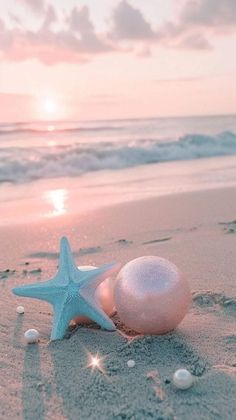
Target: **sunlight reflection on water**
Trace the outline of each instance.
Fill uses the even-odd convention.
[[[46,192],[45,195],[46,201],[52,206],[52,210],[48,213],[48,216],[54,217],[55,216],[63,215],[67,212],[66,203],[68,196],[68,191],[65,189],[57,189],[55,190],[51,190]]]

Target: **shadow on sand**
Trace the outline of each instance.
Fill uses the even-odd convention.
[[[31,420],[35,419],[40,420],[45,420],[45,415],[44,396],[42,386],[42,377],[40,367],[40,356],[39,347],[38,343],[33,345],[27,345],[25,350],[24,365],[22,383],[22,396],[23,418],[25,420]]]
[[[22,347],[21,342],[22,333],[23,321],[23,316],[21,315],[19,315],[16,319],[13,335],[12,344],[14,348],[18,348]]]

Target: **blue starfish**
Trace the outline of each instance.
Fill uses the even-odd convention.
[[[46,301],[53,305],[54,312],[53,321],[53,325],[51,335],[51,340],[63,339],[66,330],[71,319],[78,315],[83,315],[93,320],[103,328],[112,331],[116,329],[115,325],[98,304],[95,295],[96,289],[99,284],[113,272],[117,265],[116,263],[108,264],[98,268],[87,271],[82,271],[77,268],[73,258],[68,240],[65,237],[61,239],[60,246],[59,269],[55,277],[45,282],[17,287],[12,290],[15,295],[30,297]]]

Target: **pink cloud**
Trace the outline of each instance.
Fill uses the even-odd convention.
[[[96,52],[94,53],[102,52],[111,51],[111,47],[108,42],[103,39],[99,38],[95,31],[95,28],[90,18],[89,7],[85,6],[80,9],[74,8],[71,12],[67,20],[69,24],[69,28],[71,33],[75,36],[79,36],[82,46],[83,44],[83,49],[87,50],[89,53]]]
[[[88,60],[90,56],[98,53],[107,52],[111,50],[108,42],[101,39],[95,32],[94,27],[90,19],[88,7],[82,8],[81,10],[73,9],[68,19],[69,24],[69,28],[61,30],[56,32],[51,29],[51,25],[57,22],[57,15],[53,7],[49,6],[46,11],[44,21],[40,29],[35,32],[19,28],[11,29],[7,29],[3,21],[0,20],[0,52],[2,59],[21,61],[29,59],[37,59],[47,65],[55,64],[61,62],[83,62]],[[71,21],[76,17],[78,21]]]
[[[232,25],[235,26],[236,22],[236,4],[235,0],[196,0],[194,1],[187,1],[184,7],[183,7],[180,19],[182,23],[206,27],[212,27],[220,29],[228,27]]]
[[[46,4],[44,0],[17,0],[18,2],[19,3],[28,8],[33,12],[39,14],[37,13],[42,13],[45,9],[46,8]]]
[[[152,29],[150,24],[148,22],[144,17],[139,9],[130,5],[126,0],[122,0],[114,11],[113,20],[114,24],[113,25],[112,36],[118,39],[131,40],[144,40],[154,38],[155,34]]]
[[[224,34],[235,31],[236,15],[236,5],[235,0],[198,0],[185,2],[179,15],[175,21],[166,21],[161,28],[154,29],[138,8],[133,6],[126,0],[120,1],[113,12],[111,29],[108,33],[98,34],[90,16],[90,12],[87,6],[80,8],[75,7],[68,13],[63,22],[58,17],[53,5],[46,6],[44,0],[17,0],[44,17],[43,23],[38,31],[28,30],[17,24],[17,16],[13,16],[16,22],[15,29],[9,29],[1,19],[0,22],[0,59],[20,61],[32,59],[36,59],[48,65],[56,64],[62,62],[86,62],[96,55],[122,51],[131,52],[142,57],[150,55],[152,45],[159,45],[171,48],[180,48],[200,50],[207,50],[211,48],[211,34],[215,32]]]
[[[210,40],[214,37],[215,34],[225,36],[225,35],[235,33],[236,25],[236,4],[235,0],[193,0],[189,1],[185,1],[178,17],[175,22],[171,21],[165,23],[159,31],[159,35],[167,44],[187,48],[198,49],[202,50],[211,48]]]

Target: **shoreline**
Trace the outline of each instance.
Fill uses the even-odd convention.
[[[197,192],[216,189],[225,189],[236,186],[236,169],[234,156],[220,157],[186,161],[165,162],[111,171],[101,171],[88,173],[79,177],[46,179],[38,180],[23,184],[0,184],[0,195],[5,198],[0,204],[1,219],[0,226],[24,223],[26,213],[28,223],[50,220],[66,215],[73,217],[77,215],[81,216],[105,208],[117,205],[135,202],[151,198],[177,195],[181,193],[199,191]],[[15,212],[17,207],[17,219]]]

